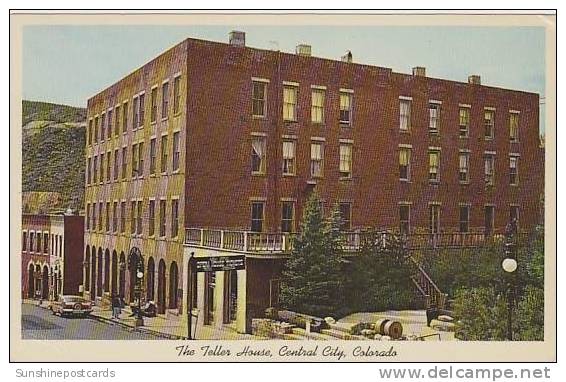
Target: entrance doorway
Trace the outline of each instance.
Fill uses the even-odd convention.
[[[43,267],[42,284],[42,299],[46,300],[49,296],[49,268],[46,266]]]
[[[232,270],[230,271],[225,271],[224,274],[225,279],[224,286],[225,284],[224,293],[224,312],[223,323],[228,324],[234,321],[236,321],[237,311],[238,287],[237,289],[237,270]]]
[[[215,304],[214,297],[214,293],[216,281],[216,276],[215,272],[207,272],[203,274],[205,274],[204,302],[204,324],[209,325],[214,322]]]
[[[158,273],[158,294],[157,309],[159,314],[164,314],[166,305],[165,306],[166,300],[166,284],[165,279],[166,267],[165,263],[163,259],[159,260]]]

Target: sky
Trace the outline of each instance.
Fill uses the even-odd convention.
[[[230,30],[246,31],[246,46],[293,53],[298,43],[311,44],[313,56],[338,59],[348,50],[352,51],[354,62],[391,68],[396,72],[410,73],[413,66],[426,66],[427,76],[466,82],[469,74],[481,74],[482,84],[538,93],[542,99],[545,93],[545,30],[540,27],[481,27],[429,26],[425,27],[397,26],[245,26],[237,25],[215,26],[73,25],[25,26],[23,33],[23,99],[42,101],[85,107],[88,98],[112,84],[172,46],[188,37],[227,42]],[[541,131],[544,131],[544,105],[541,105]]]

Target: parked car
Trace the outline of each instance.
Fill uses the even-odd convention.
[[[56,300],[52,302],[51,307],[53,314],[58,314],[62,317],[67,315],[68,316],[74,316],[74,315],[86,317],[92,312],[92,303],[79,296],[69,295],[62,295]]]

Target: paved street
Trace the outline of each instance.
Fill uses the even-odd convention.
[[[154,340],[162,338],[148,334],[137,332],[119,325],[100,322],[90,318],[63,318],[58,316],[52,315],[51,311],[34,305],[26,303],[22,305],[22,339],[61,340],[69,340],[73,339],[80,340]]]

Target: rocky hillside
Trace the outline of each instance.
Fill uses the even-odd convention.
[[[86,118],[86,109],[41,102],[23,101],[22,108],[23,133],[22,142],[22,152],[23,192],[58,192],[61,196],[58,204],[50,207],[54,209],[70,208],[82,208],[84,196],[84,157]]]

